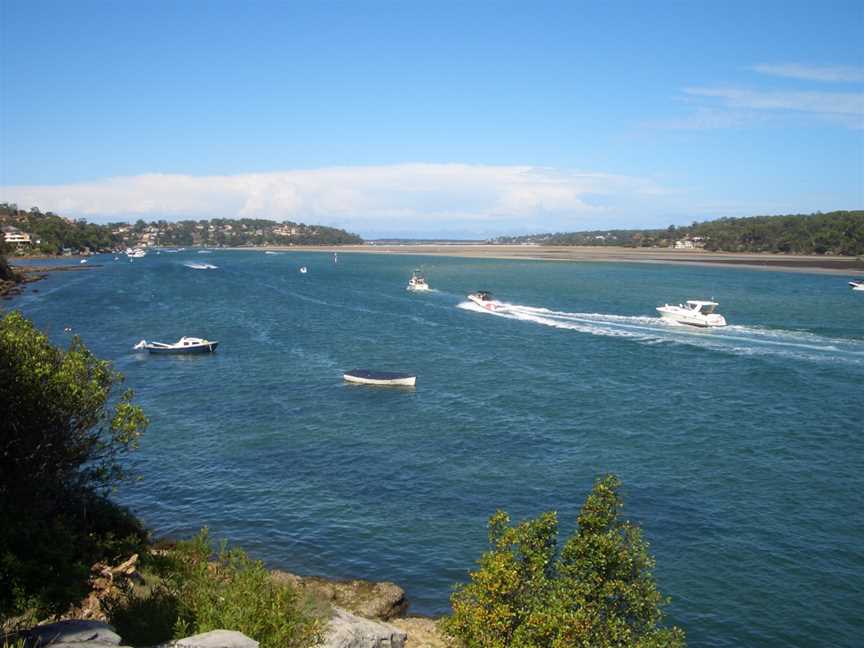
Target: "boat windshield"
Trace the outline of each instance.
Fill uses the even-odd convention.
[[[702,304],[700,310],[703,315],[709,315],[713,313],[717,305],[711,304]]]

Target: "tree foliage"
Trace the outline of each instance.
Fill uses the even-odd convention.
[[[671,226],[666,229],[622,230],[603,230],[496,238],[497,243],[517,244],[529,242],[550,245],[579,245],[645,247],[672,247],[678,239],[700,239],[705,248],[712,251],[789,253],[794,254],[827,254],[845,256],[864,256],[864,210],[823,213],[735,218],[725,218],[679,227]]]
[[[132,391],[126,391],[109,405],[111,389],[123,380],[105,361],[97,360],[77,337],[66,351],[54,346],[31,322],[14,310],[0,320],[0,401],[4,409],[0,422],[0,539],[0,613],[11,612],[32,604],[50,611],[60,609],[85,590],[89,566],[97,560],[125,551],[126,537],[134,544],[144,536],[136,520],[107,500],[106,493],[124,477],[119,458],[134,447],[148,422],[141,409],[132,403]]]
[[[676,628],[661,628],[662,606],[667,602],[657,589],[652,573],[654,562],[638,527],[620,519],[621,501],[619,480],[610,474],[596,482],[578,517],[578,529],[558,551],[558,517],[553,511],[512,527],[506,513],[499,511],[489,521],[490,550],[481,557],[478,570],[470,574],[470,582],[457,588],[451,598],[453,613],[444,623],[445,631],[471,648],[679,648],[685,645],[683,630]]]

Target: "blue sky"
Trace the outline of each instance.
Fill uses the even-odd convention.
[[[119,219],[248,216],[333,224],[370,236],[487,236],[495,234],[677,224],[723,216],[864,208],[864,2],[428,2],[28,2],[0,0],[0,199],[99,222]]]

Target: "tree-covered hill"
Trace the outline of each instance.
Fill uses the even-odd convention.
[[[141,245],[160,246],[188,246],[197,245],[218,246],[301,245],[335,245],[356,244],[364,242],[358,235],[336,228],[285,221],[281,223],[263,219],[218,219],[171,222],[163,220],[148,222],[140,220],[133,224],[119,222],[101,225],[65,218],[51,212],[43,212],[36,206],[27,211],[19,209],[15,204],[1,203],[0,208],[0,225],[14,227],[29,235],[32,242],[26,249],[19,246],[19,251],[58,255],[65,249],[77,252],[84,250],[105,251],[120,247]]]
[[[624,230],[603,230],[496,238],[493,243],[510,244],[533,243],[547,245],[589,245],[643,247],[674,247],[677,241],[682,246],[701,248],[712,251],[745,252],[759,252],[853,256],[864,255],[864,210],[822,213],[734,218],[724,218],[679,227],[671,226],[666,229]]]

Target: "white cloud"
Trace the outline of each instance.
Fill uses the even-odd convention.
[[[150,174],[63,185],[0,187],[0,200],[95,220],[150,218],[254,217],[330,224],[362,232],[401,231],[509,230],[527,226],[541,228],[569,225],[605,213],[611,203],[645,201],[645,197],[667,193],[651,179],[539,167],[416,163],[385,166],[343,167],[220,176]]]
[[[763,64],[755,65],[750,69],[763,74],[796,79],[827,82],[864,82],[864,68],[849,66],[819,66],[790,63],[788,64]]]
[[[789,110],[831,115],[864,116],[864,93],[860,92],[776,91],[765,91],[725,87],[687,88],[683,91],[687,94],[721,99],[728,107],[764,110]]]

